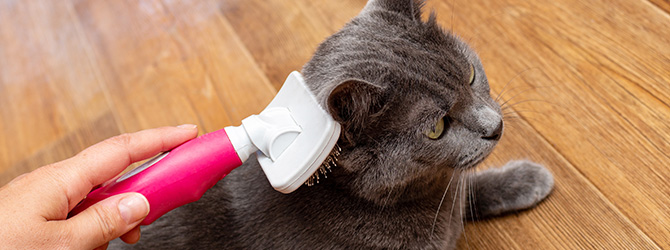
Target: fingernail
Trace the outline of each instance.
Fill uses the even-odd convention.
[[[197,125],[191,124],[184,124],[177,126],[177,128],[186,129],[193,129],[197,128]]]
[[[134,193],[125,197],[118,202],[118,207],[121,217],[129,224],[136,222],[141,219],[147,216],[149,212],[149,204],[146,198],[142,195],[138,193]]]

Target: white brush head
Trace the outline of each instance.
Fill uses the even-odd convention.
[[[276,190],[285,193],[293,192],[309,179],[319,168],[335,146],[340,134],[340,125],[321,107],[304,82],[302,76],[299,72],[295,71],[289,75],[284,84],[270,104],[255,118],[250,117],[246,119],[259,119],[273,127],[271,133],[266,129],[262,136],[258,135],[255,140],[253,133],[249,127],[259,122],[242,121],[244,126],[251,139],[259,150],[257,154],[258,160],[270,183]],[[294,123],[287,119],[289,114]]]

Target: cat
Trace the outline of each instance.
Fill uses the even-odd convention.
[[[111,246],[141,249],[394,249],[453,249],[462,231],[464,220],[490,217],[532,207],[545,198],[553,188],[553,176],[542,166],[529,161],[513,161],[500,168],[474,172],[472,168],[489,155],[505,130],[500,107],[491,97],[488,82],[481,63],[474,51],[452,33],[443,31],[436,23],[436,16],[432,13],[425,22],[421,20],[423,2],[412,0],[370,0],[362,11],[339,31],[320,44],[312,58],[302,70],[306,82],[321,104],[343,127],[338,143],[342,151],[332,172],[313,187],[304,186],[288,195],[273,190],[255,159],[251,159],[217,184],[198,201],[176,209],[142,230],[142,239],[135,245],[126,245],[117,241]]]

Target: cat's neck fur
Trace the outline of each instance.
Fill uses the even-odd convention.
[[[450,181],[452,186],[448,189],[452,190],[457,183],[462,178],[463,170],[446,167],[439,172],[430,173],[423,176],[416,176],[416,178],[408,182],[402,183],[387,183],[387,185],[370,187],[364,182],[369,181],[380,181],[378,180],[365,180],[358,177],[361,173],[348,173],[345,167],[337,166],[328,174],[328,178],[322,180],[323,184],[333,185],[338,189],[342,189],[346,190],[353,196],[361,198],[380,206],[391,206],[398,203],[411,202],[426,200],[434,201],[443,195]],[[338,163],[342,165],[347,163]]]

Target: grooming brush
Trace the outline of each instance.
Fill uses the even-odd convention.
[[[341,152],[339,145],[335,144],[334,148],[332,149],[330,154],[326,158],[314,174],[309,177],[304,184],[308,186],[312,186],[319,183],[320,175],[327,179],[327,173],[332,172],[331,168],[336,167],[337,165],[337,157],[339,157]]]
[[[290,74],[282,87],[270,104],[259,114],[245,118],[240,126],[232,126],[200,136],[166,152],[162,153],[129,172],[92,191],[70,213],[71,217],[98,202],[113,195],[129,192],[137,192],[143,194],[150,203],[150,212],[140,225],[148,225],[164,214],[178,207],[198,200],[204,193],[255,153],[264,172],[273,188],[282,193],[291,193],[303,184],[311,186],[319,182],[319,175],[325,175],[334,166],[341,150],[336,144],[341,130],[340,126],[318,103],[305,84],[301,74],[295,71]]]

